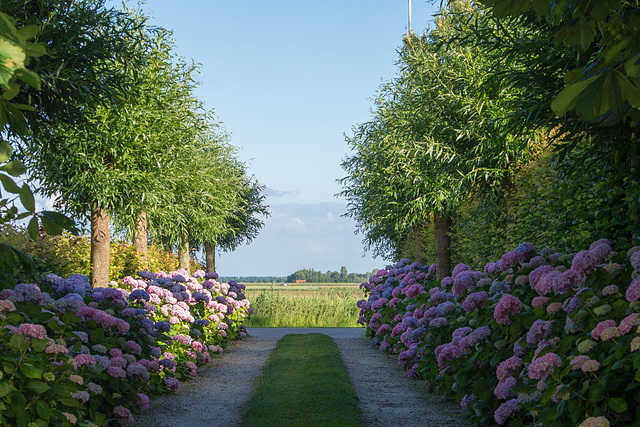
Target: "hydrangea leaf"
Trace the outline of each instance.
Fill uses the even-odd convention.
[[[0,397],[3,397],[15,390],[15,387],[10,384],[9,382],[3,382],[5,381],[1,382],[0,383]]]
[[[608,403],[610,408],[614,410],[615,412],[620,413],[625,412],[627,409],[627,405],[626,401],[622,398],[611,398]]]
[[[20,371],[28,378],[34,379],[38,379],[42,377],[43,371],[42,369],[26,363],[23,363],[19,365],[19,367]]]
[[[49,406],[43,401],[42,400],[38,400],[36,404],[36,409],[39,417],[45,420],[49,420],[51,415],[51,410]]]
[[[50,389],[50,387],[45,383],[41,381],[31,381],[26,385],[26,389],[27,388],[38,394],[40,394],[44,393]]]
[[[21,353],[27,350],[28,346],[28,343],[24,334],[16,334],[11,337],[11,338],[9,342],[9,347],[13,350],[17,352]]]

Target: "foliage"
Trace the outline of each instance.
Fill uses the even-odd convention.
[[[66,277],[76,273],[89,276],[90,271],[90,240],[88,236],[78,236],[67,233],[56,236],[50,236],[42,232],[36,240],[32,240],[28,234],[26,229],[6,224],[1,229],[0,243],[5,243],[14,247],[34,260],[35,265],[34,270],[37,277],[51,273]],[[117,280],[122,277],[135,275],[141,268],[142,264],[134,246],[124,241],[116,239],[111,242],[110,263],[110,280]],[[178,265],[177,255],[171,252],[166,252],[156,245],[148,246],[147,261],[150,269],[154,271],[174,271]],[[19,264],[15,264],[13,270],[6,272],[2,283],[6,286],[15,284],[24,279],[24,273]],[[191,260],[191,267],[193,271],[202,269],[198,262]]]
[[[210,361],[213,354],[221,353],[226,341],[247,335],[241,323],[250,311],[240,285],[218,283],[213,278],[202,282],[182,271],[155,274],[145,271],[140,274],[143,279],[123,278],[120,286],[91,290],[86,276],[76,274],[67,279],[51,274],[40,285],[20,284],[13,288],[0,291],[0,343],[3,374],[0,378],[0,421],[4,425],[66,425],[89,423],[104,426],[124,420],[132,420],[131,410],[148,407],[150,395],[175,390],[181,381],[197,375],[197,367]],[[196,276],[203,279],[205,272],[199,271]]]
[[[640,104],[640,49],[638,45],[638,29],[640,25],[640,16],[637,11],[638,1],[604,1],[596,3],[580,1],[576,2],[564,0],[557,2],[544,1],[516,2],[508,0],[480,0],[489,7],[495,18],[501,19],[509,15],[519,15],[533,12],[550,25],[552,30],[544,35],[546,42],[571,47],[574,56],[583,55],[587,58],[583,66],[567,70],[564,76],[566,87],[557,94],[551,105],[555,113],[561,116],[572,109],[581,120],[600,119],[611,124],[618,123],[630,119],[637,123]]]
[[[365,237],[365,247],[374,249],[374,254],[398,257],[411,233],[428,223],[433,214],[455,217],[460,207],[459,200],[473,195],[503,197],[509,191],[512,174],[528,160],[533,142],[527,138],[518,138],[495,125],[507,112],[507,106],[521,95],[519,88],[498,80],[486,80],[487,69],[498,68],[502,65],[483,53],[481,47],[454,39],[457,32],[471,33],[474,18],[481,12],[466,1],[452,2],[436,21],[436,28],[423,36],[407,35],[399,54],[399,77],[380,87],[372,120],[357,127],[347,142],[355,154],[342,163],[348,175],[340,181],[344,189],[341,194],[349,202],[347,215],[355,219],[359,230]]]
[[[31,216],[28,227],[29,234],[34,241],[41,232],[40,225],[50,234],[59,234],[63,228],[75,229],[69,219],[58,213],[45,211],[37,213],[34,196],[30,187],[24,182],[21,187],[13,180],[26,172],[26,168],[19,159],[15,158],[13,146],[6,140],[13,138],[27,138],[29,128],[23,112],[33,110],[30,105],[20,103],[15,101],[19,96],[22,88],[29,87],[39,91],[41,84],[38,74],[26,68],[32,58],[47,54],[43,45],[26,41],[39,34],[40,30],[39,26],[25,26],[17,30],[14,19],[0,11],[0,85],[2,92],[0,99],[0,172],[0,187],[5,193],[0,192],[0,197],[5,197],[0,200],[0,227],[11,221],[24,219]],[[34,262],[25,253],[3,241],[0,245],[0,277],[5,278],[15,276],[17,272],[30,278],[34,272]],[[18,199],[26,211],[19,213],[15,203]],[[12,199],[7,193],[14,195]]]
[[[367,334],[380,349],[397,354],[399,364],[408,369],[408,376],[426,379],[430,386],[460,401],[474,425],[506,424],[510,425],[587,425],[600,419],[601,425],[631,424],[640,415],[634,409],[638,386],[636,375],[640,347],[639,318],[640,278],[640,247],[636,246],[626,251],[614,252],[605,238],[592,243],[588,250],[566,255],[546,250],[538,251],[527,242],[506,253],[496,262],[487,263],[482,273],[462,264],[457,265],[452,274],[440,282],[433,280],[434,268],[404,261],[379,272],[364,285],[368,300],[360,300],[361,316],[360,321],[368,325]]]
[[[289,334],[279,340],[264,369],[263,374],[258,380],[258,385],[246,408],[241,426],[315,425],[356,426],[365,425],[358,404],[358,400],[335,342],[326,334]]]

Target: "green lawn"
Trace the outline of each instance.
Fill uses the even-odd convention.
[[[244,408],[244,415],[240,426],[364,426],[357,398],[336,344],[329,336],[317,333],[311,334],[289,334],[280,339],[265,367],[262,375],[257,381],[257,386],[251,399]]]

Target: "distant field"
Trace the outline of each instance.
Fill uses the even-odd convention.
[[[247,284],[245,294],[251,303],[251,307],[254,313],[246,323],[246,327],[358,327],[357,322],[359,310],[356,305],[357,301],[363,298],[364,294],[359,288],[359,284],[289,284],[285,286],[266,284]]]

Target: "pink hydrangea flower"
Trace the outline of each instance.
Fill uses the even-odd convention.
[[[601,339],[601,335],[604,330],[608,328],[614,327],[618,327],[615,321],[616,320],[608,319],[597,324],[595,328],[591,331],[591,336],[596,340]]]
[[[634,302],[639,300],[640,298],[640,276],[637,276],[631,283],[628,288],[626,292],[626,297],[628,302]]]
[[[519,371],[523,364],[521,359],[516,356],[512,356],[499,364],[496,371],[496,375],[499,380],[504,380],[506,377],[515,375]]]
[[[516,379],[512,376],[508,376],[502,380],[501,379],[494,390],[494,393],[497,398],[501,400],[508,399],[514,395],[513,390],[516,384]]]
[[[640,318],[638,313],[634,313],[621,320],[621,321],[618,327],[620,333],[624,335],[628,333],[637,326],[640,326]]]
[[[529,366],[528,370],[528,374],[529,378],[534,379],[541,379],[545,378],[552,373],[555,367],[560,367],[562,364],[560,357],[554,353],[547,353],[542,356],[533,360]]]
[[[534,308],[543,307],[546,305],[550,298],[542,296],[536,296],[538,297],[534,297],[532,301],[532,305]]]
[[[18,326],[18,334],[23,334],[30,338],[43,339],[47,336],[44,326],[37,324],[23,323]]]
[[[467,312],[473,311],[474,310],[480,308],[485,305],[488,299],[488,295],[487,292],[481,291],[482,292],[477,292],[469,294],[462,304],[463,309]]]
[[[443,368],[447,366],[446,362],[462,356],[462,350],[457,346],[449,343],[438,346],[435,350],[434,355],[436,356],[439,368]]]
[[[520,312],[521,308],[521,304],[520,300],[516,297],[510,294],[505,294],[500,300],[496,307],[494,311],[494,317],[499,324],[506,325],[511,324],[510,316],[516,315]]]
[[[502,403],[498,409],[494,413],[494,418],[496,422],[500,425],[504,425],[508,419],[514,416],[520,409],[517,402],[515,398],[503,403]]]
[[[114,406],[113,412],[117,417],[122,418],[128,421],[129,422],[133,422],[134,420],[132,413],[129,410],[124,407],[120,405],[119,405],[115,407]]]

